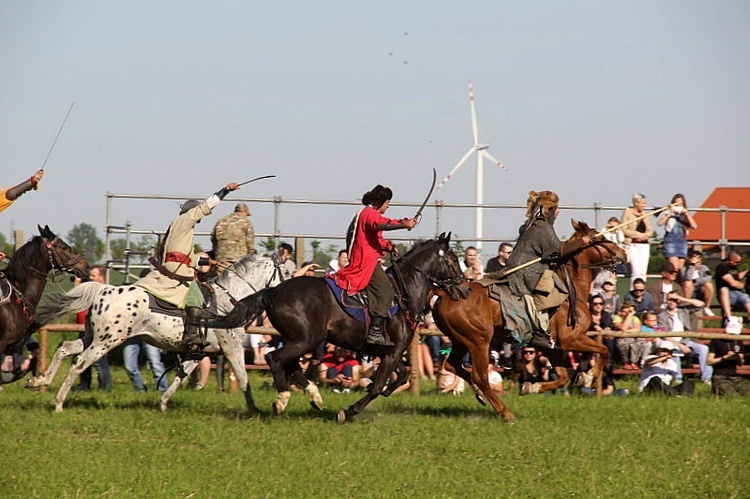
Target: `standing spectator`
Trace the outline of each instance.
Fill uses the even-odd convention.
[[[293,257],[294,253],[293,247],[288,243],[280,243],[277,249],[278,256],[287,272],[288,275],[284,278],[288,278],[294,275],[297,270],[297,267]]]
[[[99,390],[108,391],[112,390],[112,380],[107,353],[93,363],[93,367],[97,372],[97,377]],[[91,390],[92,380],[92,367],[90,366],[80,374],[80,382],[75,388],[76,391],[82,391],[87,392]],[[94,282],[105,283],[105,270],[103,266],[99,265],[95,265],[90,268],[89,275],[89,280]],[[76,313],[76,324],[87,324],[88,310],[84,310]],[[86,333],[81,333],[78,339],[83,339]],[[77,278],[76,283],[81,282]]]
[[[511,255],[513,251],[513,246],[506,242],[504,242],[499,244],[498,251],[498,255],[488,261],[486,268],[486,273],[496,272],[502,270],[506,267],[508,259]]]
[[[135,390],[139,392],[146,392],[147,390],[139,371],[139,354],[143,348],[150,368],[153,374],[154,383],[160,393],[167,390],[168,386],[167,379],[164,366],[161,359],[161,353],[158,348],[143,341],[142,337],[131,337],[123,343],[123,356],[124,366],[127,373]]]
[[[683,194],[676,194],[672,197],[670,209],[665,211],[660,217],[657,222],[659,226],[665,226],[665,234],[662,243],[664,256],[671,262],[678,272],[682,268],[687,257],[687,231],[690,229],[697,229],[697,224],[693,217],[689,214],[685,198]]]
[[[722,313],[725,321],[731,316],[732,307],[742,307],[750,314],[750,296],[743,291],[744,285],[742,281],[746,276],[748,269],[740,271],[738,267],[742,262],[742,257],[739,252],[732,250],[724,261],[717,266],[715,273],[715,277],[717,296],[722,309]]]
[[[667,308],[658,315],[658,323],[665,331],[674,332],[680,332],[689,331],[693,329],[690,324],[691,320],[688,310],[684,307],[679,306],[681,303],[689,305],[688,299],[684,298],[676,292],[670,292],[667,299]],[[698,355],[702,381],[707,384],[711,384],[712,368],[707,364],[708,352],[708,347],[701,343],[697,342],[690,338],[675,337],[670,339],[677,342],[683,354],[693,352]],[[678,382],[681,377],[681,370],[678,362]]]
[[[744,355],[741,351],[742,347],[740,342],[731,340],[721,339],[713,339],[709,345],[708,364],[713,366],[713,371],[712,384],[714,392],[717,396],[728,395],[739,395],[750,396],[750,382],[737,375],[736,368],[744,364]]]
[[[626,248],[625,240],[625,236],[621,228],[613,229],[620,225],[620,220],[616,217],[610,217],[604,229],[609,231],[603,234],[603,237],[613,242],[622,248]],[[628,271],[626,263],[620,263],[616,265],[615,273],[621,275],[626,275]]]
[[[211,238],[216,260],[226,264],[231,264],[248,254],[255,254],[255,237],[253,223],[248,219],[250,212],[246,203],[238,203],[235,207],[233,213],[217,221],[211,233]]]
[[[39,170],[27,180],[13,187],[6,189],[2,189],[0,186],[0,212],[4,211],[24,193],[32,189],[36,190],[44,174],[44,170]],[[7,256],[4,252],[0,251],[0,261],[4,260]]]
[[[643,351],[646,345],[646,341],[642,338],[616,338],[616,344],[623,364],[623,368],[629,370],[635,370],[639,369],[638,363],[642,356]],[[640,332],[641,328],[641,323],[635,311],[635,305],[631,302],[625,302],[621,307],[619,313],[613,317],[613,330],[631,333]]]
[[[657,345],[656,352],[645,356],[640,377],[639,388],[639,393],[664,393],[677,396],[686,395],[691,395],[694,390],[694,384],[689,380],[677,385],[671,385],[677,373],[678,366],[673,356],[674,346],[670,341],[662,341]]]
[[[339,251],[336,259],[331,260],[325,274],[331,274],[336,273],[340,269],[346,267],[349,263],[349,259],[348,252],[344,249]]]
[[[639,277],[645,280],[647,276],[648,263],[650,254],[649,239],[653,236],[654,232],[651,225],[650,217],[646,215],[645,209],[647,201],[646,197],[642,194],[637,193],[632,196],[632,207],[626,209],[623,213],[621,221],[623,225],[622,230],[625,237],[625,244],[628,249],[628,260],[631,265],[631,288],[634,280]],[[639,217],[644,217],[637,220]]]
[[[703,264],[702,253],[696,250],[692,250],[689,254],[687,264],[680,269],[679,279],[684,289],[686,297],[690,298],[701,299],[705,304],[703,311],[705,315],[710,316],[714,315],[710,308],[711,303],[713,298],[714,288],[709,268]]]
[[[460,262],[460,266],[466,278],[470,281],[476,281],[481,279],[484,274],[482,265],[477,250],[473,245],[466,248],[464,256],[464,260]]]
[[[654,300],[651,294],[646,291],[646,282],[641,278],[636,278],[633,282],[631,291],[628,292],[625,297],[625,301],[633,302],[636,306],[636,312],[639,316],[648,311],[654,310]]]

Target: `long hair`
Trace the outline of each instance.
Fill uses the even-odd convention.
[[[557,209],[559,202],[559,197],[555,192],[546,190],[541,192],[533,191],[529,191],[529,196],[527,200],[527,210],[526,215],[527,219],[520,232],[523,233],[535,220],[543,220],[548,222],[554,224]]]

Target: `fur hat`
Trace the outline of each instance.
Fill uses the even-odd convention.
[[[559,197],[555,192],[546,190],[541,192],[533,191],[529,191],[529,196],[527,202],[527,210],[526,217],[530,220],[541,219],[554,223],[555,213],[559,203]]]

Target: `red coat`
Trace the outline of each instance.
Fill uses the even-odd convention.
[[[385,217],[377,210],[369,206],[362,209],[359,214],[349,254],[350,264],[335,273],[335,278],[337,285],[346,290],[350,294],[354,294],[366,288],[369,283],[377,265],[379,265],[385,251],[390,250],[393,245],[383,237],[383,231],[378,229],[378,225],[391,223],[396,224],[401,223],[401,220],[390,219]]]

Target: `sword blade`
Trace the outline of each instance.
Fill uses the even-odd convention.
[[[437,173],[435,168],[433,166],[432,171],[433,175],[432,176],[432,180],[431,187],[428,193],[419,209],[414,217],[414,218],[419,219],[421,216],[422,212],[430,198],[435,188]]]
[[[59,129],[53,142],[42,166],[41,169],[43,171],[49,158],[62,131],[75,103],[75,101],[73,101]]]
[[[266,175],[264,176],[260,176],[244,182],[238,184],[238,186],[242,186],[256,181],[268,178],[273,178],[277,176],[275,175]]]

